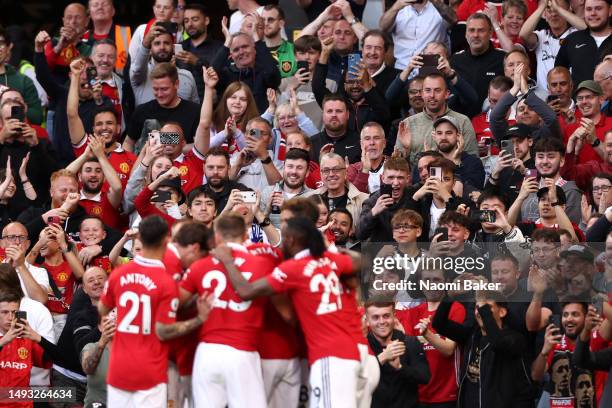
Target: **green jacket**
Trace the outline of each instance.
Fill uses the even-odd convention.
[[[41,125],[43,118],[43,113],[40,100],[37,91],[33,82],[30,78],[18,72],[13,66],[6,64],[5,67],[5,74],[0,74],[0,85],[5,85],[20,92],[24,99],[28,107],[27,112],[27,117],[30,122],[37,125]]]
[[[283,41],[280,46],[275,52],[271,51],[272,55],[278,62],[279,70],[282,78],[293,76],[297,68],[294,51],[294,44],[284,40]]]

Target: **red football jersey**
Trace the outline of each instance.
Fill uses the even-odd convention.
[[[360,357],[356,342],[351,330],[347,325],[345,320],[346,314],[341,312],[343,305],[341,293],[344,289],[339,280],[340,275],[352,273],[352,262],[349,256],[341,254],[336,254],[326,251],[321,258],[314,258],[307,249],[297,254],[293,259],[285,261],[275,269],[272,275],[267,277],[268,282],[276,292],[288,292],[305,336],[308,349],[308,355],[310,364],[323,357],[335,357],[360,361]]]
[[[45,262],[38,266],[46,269],[50,274],[62,295],[59,300],[52,292],[48,294],[48,301],[46,305],[49,310],[53,313],[57,313],[64,314],[68,313],[68,307],[72,302],[74,293],[77,283],[76,279],[67,261],[65,259],[62,263],[53,267]]]
[[[440,403],[453,401],[457,401],[458,381],[458,371],[460,367],[460,351],[456,349],[454,355],[449,357],[445,357],[422,337],[418,337],[423,344],[423,348],[430,368],[431,376],[429,383],[423,385],[419,385],[419,401],[426,403]],[[396,311],[396,316],[403,326],[407,335],[414,336],[419,336],[418,330],[414,328],[422,318],[430,317],[432,319],[436,311],[429,311],[427,303],[423,303],[415,307],[407,310]],[[457,323],[463,323],[466,313],[465,309],[460,303],[454,302],[451,307],[449,315],[449,319]],[[437,333],[431,326],[429,329],[433,334]]]
[[[173,161],[173,166],[179,169],[181,181],[182,190],[187,194],[194,189],[204,184],[204,157],[194,146],[192,150],[185,154],[182,154]]]
[[[117,147],[111,152],[107,156],[110,163],[113,168],[121,180],[123,192],[125,190],[132,168],[138,157],[134,153],[124,150],[120,144],[117,144]],[[80,156],[85,152],[87,145],[88,137],[83,137],[82,141],[77,145],[73,145],[73,151],[76,157]],[[108,191],[108,184],[105,182],[101,191]]]
[[[107,275],[112,272],[113,266],[108,256],[109,255],[100,255],[91,260],[91,262],[86,267],[90,267],[94,266],[99,267],[106,271]],[[79,251],[86,247],[82,242],[77,242],[76,246]]]
[[[258,349],[261,359],[290,359],[298,356],[299,346],[296,329],[286,322],[279,313],[275,305],[270,301],[265,308],[265,317]],[[274,266],[278,266],[282,262],[283,256],[280,250],[264,243],[255,243],[246,247],[250,253],[256,256],[262,257],[270,261]]]
[[[117,329],[113,340],[108,371],[107,383],[119,389],[130,391],[145,390],[167,381],[168,355],[168,344],[160,341],[155,332],[155,323],[170,324],[175,322],[178,305],[178,294],[176,285],[166,271],[162,262],[137,256],[133,261],[116,269],[110,276],[106,284],[104,293],[100,301],[108,308],[117,308]],[[135,375],[138,373],[146,373],[146,375]]]
[[[100,218],[104,224],[112,228],[123,231],[127,229],[127,218],[122,217],[118,208],[113,207],[109,201],[105,192],[101,192],[91,199],[86,198],[81,192],[81,197],[79,203],[85,210],[87,214]]]
[[[0,349],[0,387],[6,388],[29,387],[32,366],[47,368],[51,366],[50,362],[45,363],[43,359],[44,352],[41,346],[31,340],[23,338],[16,338]],[[0,402],[0,407],[33,407],[32,402]],[[6,391],[2,395],[7,396]]]
[[[230,282],[226,271],[222,264],[215,258],[210,255],[191,264],[180,285],[185,290],[199,295],[213,291],[215,296],[208,319],[202,326],[199,333],[200,342],[222,344],[246,351],[256,351],[260,338],[263,321],[264,309],[267,302],[267,298],[261,298],[250,301],[243,301],[235,292]],[[251,255],[244,246],[228,243],[231,248],[235,264],[245,278],[252,282],[271,273],[274,266],[263,258]]]

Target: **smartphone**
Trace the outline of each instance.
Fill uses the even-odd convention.
[[[174,44],[174,53],[175,55],[183,51],[183,49],[182,44]]]
[[[27,319],[27,312],[25,311],[19,310],[15,312],[15,316],[16,320],[21,321],[26,321]]]
[[[554,314],[550,316],[549,320],[549,324],[553,324],[554,325],[558,328],[561,329],[561,315],[557,314]]]
[[[381,183],[380,188],[381,195],[387,194],[387,195],[391,196],[392,194],[392,186],[389,184],[387,184]]]
[[[260,139],[261,137],[261,131],[258,129],[252,129],[249,131],[249,135],[257,139]]]
[[[512,140],[508,139],[501,141],[501,150],[502,150],[507,154],[512,155],[510,156],[514,157],[514,146]]]
[[[180,141],[180,136],[178,132],[159,132],[158,135],[159,139],[159,143],[163,145],[178,145]]]
[[[537,169],[526,169],[525,178],[537,178],[538,174]]]
[[[558,95],[550,94],[552,95],[548,95],[547,100],[547,102],[551,102],[555,100],[558,100],[560,98],[559,95]]]
[[[359,70],[359,66],[358,66],[361,60],[361,54],[357,53],[353,53],[348,55],[348,66],[347,64],[348,73],[347,78],[350,79],[356,79],[356,77],[353,73],[353,72],[357,72]]]
[[[487,146],[488,146],[492,144],[492,138],[490,137],[482,137],[481,140],[482,140],[484,145]]]
[[[149,133],[148,132],[149,142],[152,145],[160,144],[160,134],[162,133],[156,130],[154,130]]]
[[[256,202],[256,192],[254,191],[241,191],[239,194],[244,204],[255,204]]]
[[[430,177],[440,179],[438,180],[442,181],[442,168],[440,167],[430,167],[429,171],[430,173]]]
[[[158,21],[154,24],[163,27],[165,31],[171,34],[173,34],[177,33],[178,29],[178,23],[172,22],[164,22]]]
[[[308,73],[309,71],[309,65],[308,61],[297,61],[297,71],[300,71],[298,70],[303,69],[305,73]]]
[[[156,191],[152,198],[151,197],[151,202],[161,203],[165,203],[167,201],[171,199],[171,193],[168,191],[160,190],[156,190]]]
[[[20,121],[21,122],[25,122],[25,111],[23,106],[19,105],[16,105],[11,107],[11,119],[16,119]]]
[[[478,216],[479,222],[483,222],[494,223],[496,220],[496,212],[493,210],[481,210],[477,212]]]
[[[596,310],[598,315],[601,316],[603,316],[603,299],[599,297],[595,298],[594,298],[592,303]]]
[[[61,220],[59,216],[50,216],[47,218],[47,222],[50,226],[52,224],[59,225],[61,224]]]
[[[86,71],[87,81],[90,87],[93,87],[96,81],[97,75],[97,70],[95,66],[91,66],[86,69]]]
[[[441,234],[442,234],[439,239],[438,237],[438,242],[444,241],[448,241],[448,228],[444,227],[439,227],[437,228],[436,228],[433,236],[435,237],[436,235]]]
[[[439,55],[436,54],[432,55],[427,54],[429,55],[421,55],[422,59],[422,62],[424,67],[426,66],[430,67],[437,68],[439,61]]]

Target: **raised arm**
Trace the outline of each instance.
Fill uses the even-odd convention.
[[[397,15],[399,11],[405,7],[409,6],[413,2],[406,0],[397,0],[390,9],[386,11],[382,16],[379,21],[379,25],[380,29],[386,32],[391,32],[395,25],[395,20]]]
[[[547,0],[540,0],[537,9],[525,21],[520,31],[519,35],[525,42],[528,50],[532,50],[536,47],[538,42],[538,38],[534,31],[542,16],[547,4]]]
[[[156,334],[160,340],[165,341],[185,335],[199,328],[207,319],[211,309],[212,309],[212,303],[214,299],[214,293],[201,295],[196,301],[198,313],[196,317],[183,321],[179,321],[171,324],[164,324],[157,322],[155,328]]]
[[[90,138],[89,144],[92,152],[97,159],[101,166],[105,179],[109,186],[109,190],[107,193],[107,197],[110,203],[114,208],[118,208],[121,202],[123,193],[122,188],[122,184],[117,173],[107,158],[102,137],[94,136]]]
[[[205,155],[210,147],[210,129],[212,125],[213,109],[213,101],[215,94],[215,88],[218,82],[218,76],[215,70],[211,67],[207,68],[203,68],[203,77],[205,88],[203,101],[201,109],[200,120],[194,138],[194,145],[196,149],[200,154]]]
[[[432,4],[437,10],[441,17],[446,21],[449,26],[455,25],[457,21],[457,15],[452,5],[448,5],[442,0],[429,0]]]
[[[522,203],[528,198],[530,194],[538,191],[539,182],[534,178],[529,178],[524,181],[521,186],[519,193],[517,197],[511,206],[508,212],[507,220],[510,225],[514,227],[517,223],[519,219]]]
[[[85,136],[85,129],[82,121],[79,115],[79,93],[81,72],[86,68],[85,60],[77,59],[70,63],[70,80],[67,104],[68,129],[71,142],[74,145],[78,145]]]
[[[310,35],[316,36],[317,32],[321,26],[331,18],[338,18],[341,12],[338,9],[338,7],[332,4],[326,8],[316,19],[311,22],[301,30],[299,36]]]
[[[585,30],[587,27],[585,20],[570,11],[559,6],[558,2],[556,0],[552,0],[551,5],[553,10],[554,10],[571,25],[578,30]]]

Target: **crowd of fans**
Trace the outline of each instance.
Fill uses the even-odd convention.
[[[449,0],[387,0],[377,28],[361,23],[367,0],[298,0],[291,6],[304,8],[310,23],[296,32],[285,32],[285,10],[277,5],[260,6],[255,0],[227,0],[232,15],[221,20],[223,43],[209,35],[209,10],[182,0],[154,0],[151,19],[134,28],[116,25],[112,0],[68,4],[59,31],[35,35],[33,60],[10,63],[14,47],[9,30],[0,29],[0,387],[61,387],[72,390],[71,401],[34,401],[34,406],[197,407],[611,407],[612,275],[612,3],[608,0]],[[401,266],[373,270],[372,259],[411,259]],[[32,406],[32,400],[11,401],[0,395],[0,406]],[[484,268],[461,267],[459,259],[481,260]],[[451,260],[452,267],[428,264],[425,259]],[[400,284],[421,284],[415,291]]]

